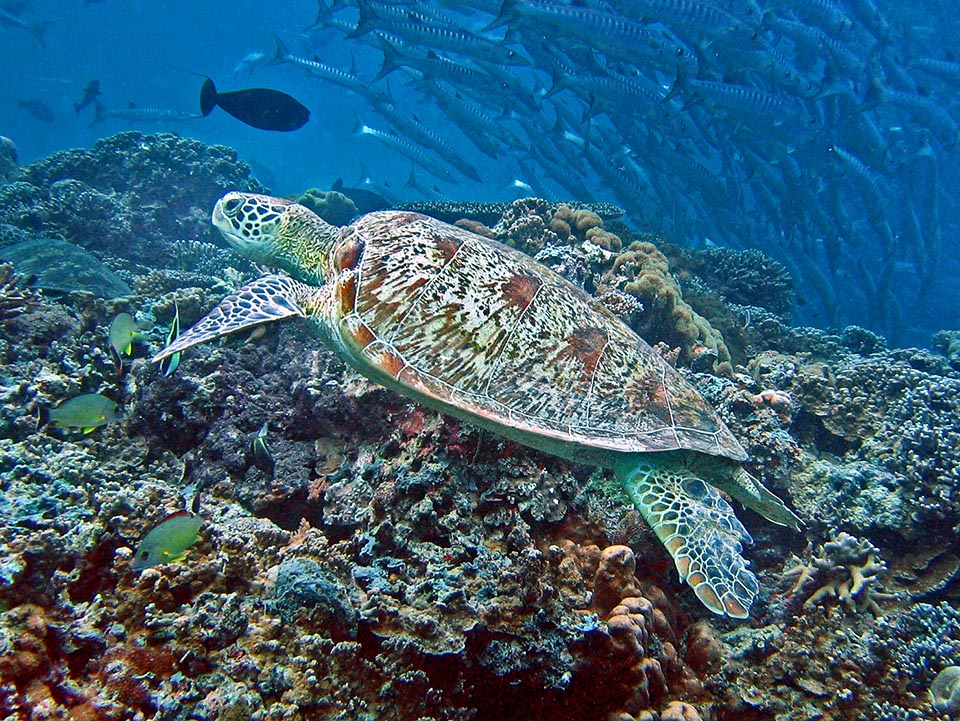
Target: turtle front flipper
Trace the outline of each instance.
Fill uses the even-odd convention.
[[[617,478],[635,506],[652,528],[673,558],[681,580],[687,582],[704,605],[714,613],[742,619],[748,616],[750,606],[759,591],[759,583],[742,556],[742,543],[751,543],[752,539],[731,508],[716,489],[699,478],[682,462],[665,462],[660,458],[642,458],[617,469]]]
[[[236,331],[263,323],[294,316],[305,317],[304,302],[318,290],[285,276],[266,275],[240,288],[234,293],[224,298],[219,305],[169,345],[153,357],[154,363],[196,345]]]

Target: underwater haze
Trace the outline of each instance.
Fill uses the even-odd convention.
[[[4,130],[26,162],[130,128],[173,132],[235,149],[278,194],[331,185],[340,176],[349,187],[369,179],[397,200],[510,200],[525,194],[561,200],[617,203],[627,211],[626,222],[683,246],[756,248],[785,264],[795,281],[797,322],[835,329],[854,323],[886,336],[893,345],[928,345],[931,333],[958,325],[956,230],[957,142],[956,93],[960,71],[954,52],[959,22],[947,2],[797,1],[764,5],[749,1],[562,4],[546,2],[468,3],[337,3],[334,10],[308,3],[200,4],[10,2],[2,33]],[[198,114],[201,79],[189,72],[210,76],[221,90],[261,86],[286,91],[312,112],[308,124],[291,135],[264,132],[241,124],[220,110],[206,118],[133,120],[109,116],[135,107]],[[99,80],[104,117],[96,122],[94,105],[74,113],[86,85]],[[492,48],[515,51],[518,64],[507,64]],[[364,125],[389,137],[357,132]]]
[[[332,0],[224,3],[99,0],[0,0],[0,574],[0,719],[335,721],[729,721],[952,721],[960,717],[960,16],[947,0]]]

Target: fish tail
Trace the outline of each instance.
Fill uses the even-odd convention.
[[[273,57],[269,62],[269,64],[278,64],[283,62],[288,58],[290,54],[288,49],[279,36],[274,33],[273,37],[275,41],[275,53]]]
[[[484,33],[509,24],[517,19],[519,15],[517,7],[517,0],[504,0],[499,13],[488,25],[483,28]]]
[[[883,87],[880,80],[874,75],[870,81],[865,92],[860,105],[856,108],[855,112],[862,112],[870,110],[878,106],[883,100]]]
[[[311,30],[327,26],[332,18],[332,8],[326,4],[325,0],[318,0],[318,9],[316,17],[312,25],[308,26],[307,30]]]
[[[400,52],[394,45],[383,38],[381,45],[381,50],[383,54],[383,61],[379,72],[374,80],[379,80],[396,70],[402,67],[403,64]]]
[[[688,77],[686,70],[682,64],[678,64],[674,82],[669,91],[664,97],[662,102],[666,103],[676,95],[682,93],[686,90]]]
[[[53,24],[53,21],[46,21],[37,23],[31,26],[30,31],[42,47],[46,47],[45,31]]]
[[[345,36],[346,39],[354,39],[363,36],[375,28],[375,24],[373,14],[374,12],[367,3],[359,2],[358,4],[359,16],[356,28]]]
[[[200,102],[201,115],[205,117],[210,114],[217,103],[217,91],[212,78],[206,77],[201,89]]]

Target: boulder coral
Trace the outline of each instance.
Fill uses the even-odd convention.
[[[663,341],[672,347],[681,347],[682,362],[704,370],[712,370],[723,375],[732,375],[730,354],[720,334],[712,328],[709,322],[697,313],[683,300],[682,291],[672,275],[667,257],[651,242],[634,242],[617,256],[609,273],[604,279],[605,284],[620,288],[625,292],[639,298],[645,309],[641,317],[641,326],[634,329],[649,342]]]
[[[296,202],[306,206],[312,210],[327,222],[335,226],[345,226],[359,213],[357,207],[351,199],[342,193],[333,190],[327,191],[316,188],[310,188],[295,198]]]

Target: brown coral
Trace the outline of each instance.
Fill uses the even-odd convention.
[[[636,328],[640,335],[652,343],[661,340],[673,347],[678,346],[682,349],[684,361],[707,370],[709,365],[717,373],[732,375],[731,357],[722,337],[707,320],[695,312],[683,299],[681,289],[672,275],[667,257],[651,242],[634,242],[616,258],[612,269],[604,278],[604,283],[617,287],[639,298],[644,306],[640,327]]]

